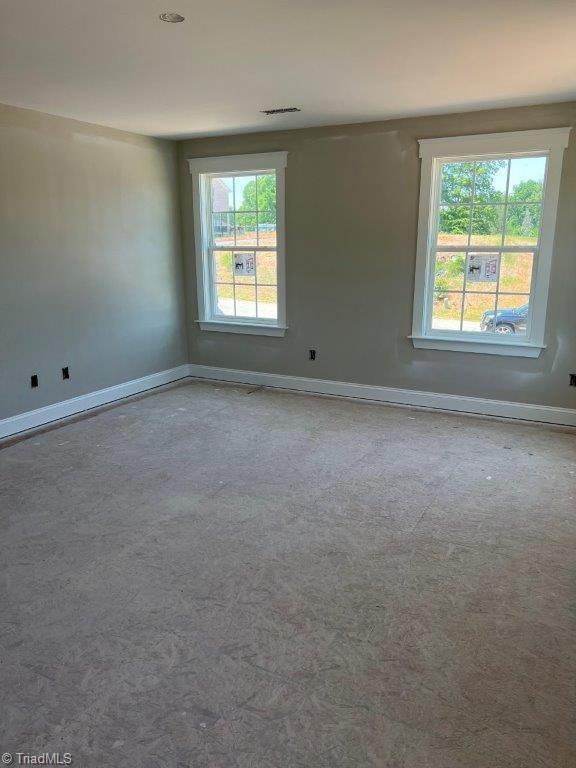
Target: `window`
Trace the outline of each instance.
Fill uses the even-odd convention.
[[[544,346],[545,319],[562,160],[570,128],[419,141],[422,161],[418,247],[412,340],[415,347],[537,357]]]
[[[281,336],[285,331],[284,252],[284,175],[287,153],[272,153],[188,160],[192,176],[198,284],[199,321],[200,329]]]

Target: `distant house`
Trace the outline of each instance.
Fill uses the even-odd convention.
[[[212,209],[215,213],[213,224],[213,230],[214,234],[219,236],[231,234],[233,230],[233,217],[228,215],[232,208],[231,200],[232,192],[222,179],[216,177],[212,179]]]
[[[231,196],[232,192],[221,178],[215,177],[212,181],[213,211],[218,212],[227,212],[232,209],[231,200]]]

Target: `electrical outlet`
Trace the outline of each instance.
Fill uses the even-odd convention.
[[[316,360],[316,350],[314,349],[310,349],[309,352],[309,360],[314,361]]]
[[[63,380],[69,380],[70,378],[69,368],[70,367],[66,366],[62,368],[62,376]]]
[[[31,388],[37,388],[39,385],[39,381],[38,376],[37,374],[33,374],[32,376],[31,374],[30,382]]]
[[[572,373],[571,372],[569,382],[570,380],[570,386],[576,387],[576,373]]]

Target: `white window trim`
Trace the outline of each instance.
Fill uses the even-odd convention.
[[[285,170],[287,163],[287,152],[267,153],[188,159],[189,171],[192,176],[198,306],[199,317],[197,322],[201,330],[258,335],[284,336],[286,328],[285,253]],[[210,302],[206,300],[211,290],[208,260],[208,234],[206,230],[204,175],[215,173],[245,173],[254,172],[274,171],[276,175],[277,286],[278,304],[278,315],[277,320],[251,318],[247,319],[233,318],[228,319],[211,314]]]
[[[413,346],[419,348],[515,356],[538,357],[545,345],[545,327],[560,182],[564,150],[567,146],[571,127],[420,140],[421,175],[416,268],[412,336]],[[427,325],[430,282],[433,278],[433,258],[436,235],[433,218],[436,210],[439,191],[439,173],[441,162],[448,160],[463,160],[472,157],[487,157],[498,155],[530,154],[547,154],[548,160],[545,183],[538,257],[533,282],[535,288],[531,296],[529,335],[522,340],[488,338],[460,332],[430,330]]]

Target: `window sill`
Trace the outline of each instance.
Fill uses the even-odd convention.
[[[285,326],[273,325],[267,325],[255,323],[234,322],[228,321],[203,321],[197,320],[201,330],[206,331],[212,331],[230,333],[256,335],[283,337],[287,329]]]
[[[440,336],[414,336],[410,337],[415,348],[424,349],[445,350],[459,352],[467,352],[496,355],[537,358],[545,347],[544,345],[524,342],[508,342],[479,339],[458,339]]]

